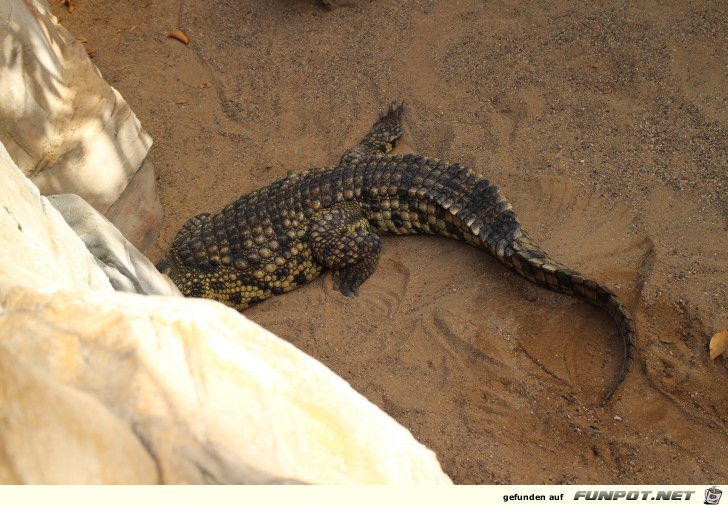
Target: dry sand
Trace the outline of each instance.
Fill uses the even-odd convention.
[[[150,257],[158,259],[185,220],[197,213],[217,210],[241,194],[295,170],[332,164],[369,129],[380,110],[396,97],[407,102],[402,150],[464,163],[496,182],[510,199],[529,233],[556,259],[614,288],[634,312],[640,333],[638,359],[622,390],[605,408],[597,406],[618,369],[621,346],[613,322],[598,308],[528,284],[485,255],[457,242],[429,237],[385,238],[382,262],[355,300],[332,291],[330,276],[249,309],[244,314],[324,362],[436,452],[445,470],[457,483],[724,483],[728,470],[728,357],[708,358],[709,336],[728,326],[728,233],[726,117],[728,7],[725,2],[676,0],[632,2],[371,0],[328,12],[305,0],[75,0],[75,12],[50,0],[60,21],[86,44],[103,76],[124,95],[155,140],[153,151],[166,218],[163,232]],[[191,36],[189,46],[165,36],[175,27]]]

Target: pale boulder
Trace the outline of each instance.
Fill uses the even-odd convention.
[[[162,209],[154,185],[154,168],[148,155],[152,141],[120,94],[106,83],[88,57],[84,48],[50,13],[46,0],[3,0],[0,4],[0,128],[0,139],[18,166],[39,188],[43,194],[73,193],[81,196],[114,223],[133,244],[143,250],[154,243],[162,223]]]
[[[450,483],[433,453],[415,440],[410,433],[320,363],[225,306],[211,301],[169,296],[146,296],[115,291],[104,270],[113,267],[134,287],[159,285],[138,279],[155,273],[139,267],[137,252],[74,196],[55,199],[76,232],[18,169],[0,144],[0,268],[0,483],[146,483]]]
[[[159,476],[153,459],[130,428],[95,398],[51,379],[14,355],[4,344],[0,342],[0,417],[3,421],[0,433],[0,484],[55,484],[122,483],[149,484],[158,482]]]
[[[83,242],[98,264],[107,276],[115,290],[143,294],[182,296],[178,289],[168,277],[159,273],[152,263],[127,240],[112,223],[76,194],[51,195],[47,199],[61,214],[69,226]]]
[[[448,483],[433,453],[415,441],[411,434],[317,361],[228,308],[212,301],[112,293],[61,292],[51,295],[19,289],[0,292],[5,313],[0,315],[1,341],[13,354],[33,361],[34,367],[54,380],[98,399],[136,434],[157,461],[164,483],[265,483],[288,482],[331,483]]]
[[[76,290],[86,290],[90,289],[112,292],[112,287],[106,275],[98,267],[94,259],[82,242],[67,225],[61,215],[15,165],[2,144],[0,144],[0,230],[0,285],[10,286],[19,285],[41,290],[57,289]]]

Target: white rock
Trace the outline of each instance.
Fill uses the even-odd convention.
[[[30,289],[0,290],[0,303],[5,309],[0,315],[0,344],[47,376],[98,399],[133,431],[158,463],[164,483],[268,483],[292,481],[315,483],[449,483],[433,453],[415,441],[411,434],[320,363],[221,304],[212,301],[115,293],[88,292],[44,294]],[[86,430],[81,423],[75,429]],[[27,450],[41,450],[32,445]]]
[[[66,224],[62,216],[21,172],[10,158],[4,147],[0,144],[0,217],[0,282],[6,286],[19,285],[45,290],[63,289],[72,290],[94,289],[112,291],[110,283],[82,242]]]
[[[61,214],[67,223],[80,238],[109,278],[112,285],[116,290],[144,294],[183,296],[168,277],[159,273],[151,262],[127,241],[115,226],[80,197],[72,194],[48,196],[48,200]]]
[[[411,434],[323,365],[225,306],[212,301],[116,292],[83,243],[53,207],[19,171],[0,144],[0,336],[0,483],[111,482],[216,483],[450,483],[432,452],[417,442]],[[75,198],[66,199],[69,220],[104,262],[133,277],[138,268],[125,246],[113,245],[114,232],[87,214]]]
[[[154,180],[153,169],[148,154],[152,141],[120,94],[106,83],[88,57],[82,44],[63,28],[50,13],[45,0],[3,0],[0,4],[0,127],[0,140],[20,168],[39,188],[42,194],[73,193],[81,196],[103,214],[107,214],[131,242],[143,249],[153,243],[161,226],[162,210],[153,184],[132,183],[138,175],[146,181]],[[130,215],[129,207],[138,207],[141,200],[144,215]]]
[[[3,421],[0,433],[0,444],[4,457],[0,457],[0,484],[86,484],[123,483],[148,484],[158,482],[159,476],[154,462],[130,427],[115,416],[95,398],[46,377],[18,358],[0,342],[0,417]]]

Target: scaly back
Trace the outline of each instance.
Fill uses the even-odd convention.
[[[190,219],[179,232],[170,250],[157,267],[169,275],[184,295],[211,298],[241,310],[256,302],[294,289],[314,279],[326,269],[334,271],[334,288],[349,296],[356,296],[361,285],[375,270],[381,249],[380,234],[431,234],[463,240],[490,253],[510,269],[540,286],[590,302],[606,310],[618,326],[624,347],[621,370],[604,401],[610,398],[625,378],[634,359],[637,334],[632,316],[616,294],[604,286],[553,260],[534,243],[522,228],[510,204],[490,181],[461,165],[415,155],[388,156],[389,152],[402,134],[401,123],[402,105],[390,107],[358,145],[346,152],[337,166],[294,174],[242,196],[215,214],[201,214]]]

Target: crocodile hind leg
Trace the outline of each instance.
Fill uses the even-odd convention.
[[[383,155],[389,153],[394,147],[403,134],[401,122],[401,117],[404,110],[404,104],[400,102],[394,102],[373,126],[369,132],[364,136],[356,146],[346,151],[341,159],[342,163],[348,162],[352,160],[374,155]]]
[[[376,269],[382,245],[380,239],[372,230],[360,207],[356,204],[349,204],[338,205],[322,210],[313,217],[308,239],[314,259],[334,272],[334,288],[349,297],[357,296],[359,287]]]

